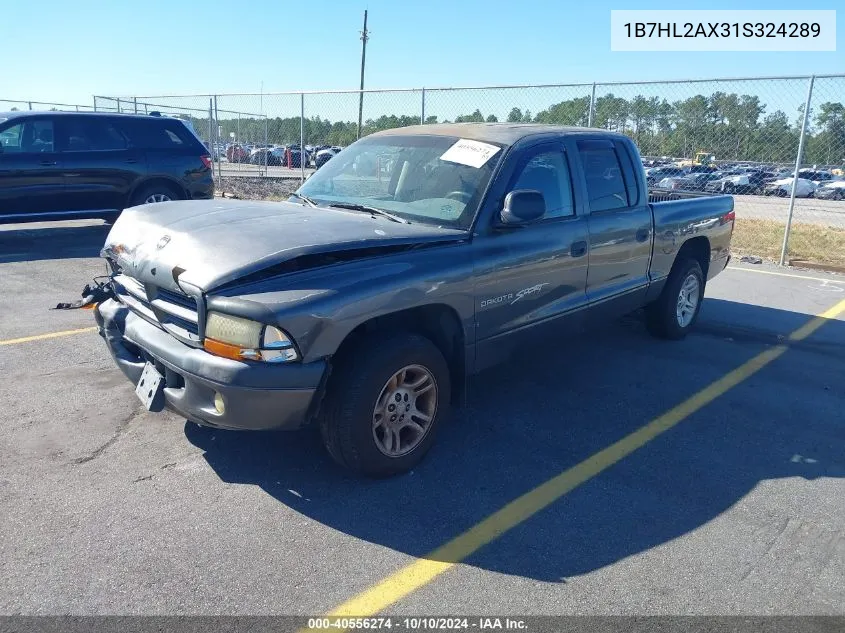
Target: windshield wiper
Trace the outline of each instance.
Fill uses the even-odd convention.
[[[410,222],[406,219],[381,209],[371,206],[352,203],[345,203],[339,202],[337,203],[332,203],[327,206],[331,207],[345,209],[356,211],[361,211],[383,216],[393,221],[405,224],[410,224]]]
[[[296,192],[292,192],[288,195],[293,196],[298,198],[304,202],[309,206],[314,207],[318,207],[317,203],[313,200],[303,195]]]

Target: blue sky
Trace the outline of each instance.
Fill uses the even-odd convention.
[[[609,28],[611,8],[679,8],[677,1],[633,3],[602,0],[535,0],[523,3],[498,0],[430,0],[404,3],[398,0],[255,0],[240,3],[229,0],[176,1],[22,0],[6,3],[0,52],[5,61],[0,99],[24,99],[91,104],[92,94],[129,95],[248,92],[271,91],[356,88],[360,61],[360,32],[363,8],[369,8],[371,36],[367,53],[367,84],[369,88],[642,80],[845,72],[845,45],[840,34],[837,53],[635,53],[610,51]],[[793,9],[796,3],[779,0],[732,2],[712,0],[697,8]],[[844,33],[842,0],[817,0],[801,6],[816,9],[839,9],[837,32]],[[236,109],[258,109],[258,101],[250,100]],[[416,107],[416,97],[407,97],[407,108]],[[292,100],[283,110],[299,108]]]

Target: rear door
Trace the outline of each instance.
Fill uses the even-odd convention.
[[[0,217],[38,213],[55,213],[67,210],[64,199],[64,181],[60,156],[56,152],[54,141],[54,117],[44,116],[16,118],[0,123],[0,192]]]
[[[142,151],[130,144],[127,138],[114,123],[114,117],[95,115],[68,116],[59,117],[58,134],[59,148],[64,166],[67,199],[70,209],[75,211],[90,210],[120,210],[124,208],[129,194],[135,182],[146,173],[146,162]]]
[[[147,159],[148,178],[161,177],[180,182],[182,187],[191,190],[193,184],[202,179],[210,179],[210,169],[199,157],[209,154],[201,140],[180,120],[167,117],[128,117],[125,121],[121,121],[121,126],[135,145],[143,148]]]
[[[647,194],[641,190],[633,167],[632,158],[623,141],[605,138],[587,137],[570,140],[581,166],[580,173],[583,178],[589,212],[589,230],[590,252],[586,291],[592,313],[614,316],[628,312],[640,306],[646,294],[649,280],[648,275],[652,249],[653,227],[652,213],[647,203]]]

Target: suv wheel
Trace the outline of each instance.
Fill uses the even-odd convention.
[[[705,282],[700,265],[695,259],[690,258],[678,262],[672,270],[659,298],[646,307],[646,324],[649,331],[657,337],[674,340],[683,339],[694,325],[699,315],[705,287]]]
[[[374,476],[387,476],[407,472],[420,462],[433,444],[439,423],[447,415],[450,397],[450,376],[447,364],[438,348],[427,338],[414,334],[399,334],[388,337],[368,338],[358,343],[337,360],[328,388],[319,426],[325,446],[335,461],[354,472]]]
[[[150,184],[142,187],[133,195],[130,206],[136,206],[177,200],[181,200],[184,196],[179,193],[174,187],[163,184]]]

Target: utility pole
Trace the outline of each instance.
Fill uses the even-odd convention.
[[[362,125],[364,78],[365,70],[366,48],[367,42],[369,38],[369,33],[367,27],[367,17],[368,13],[365,9],[364,16],[363,30],[361,32],[362,47],[361,66],[358,119],[357,138],[361,138]]]

